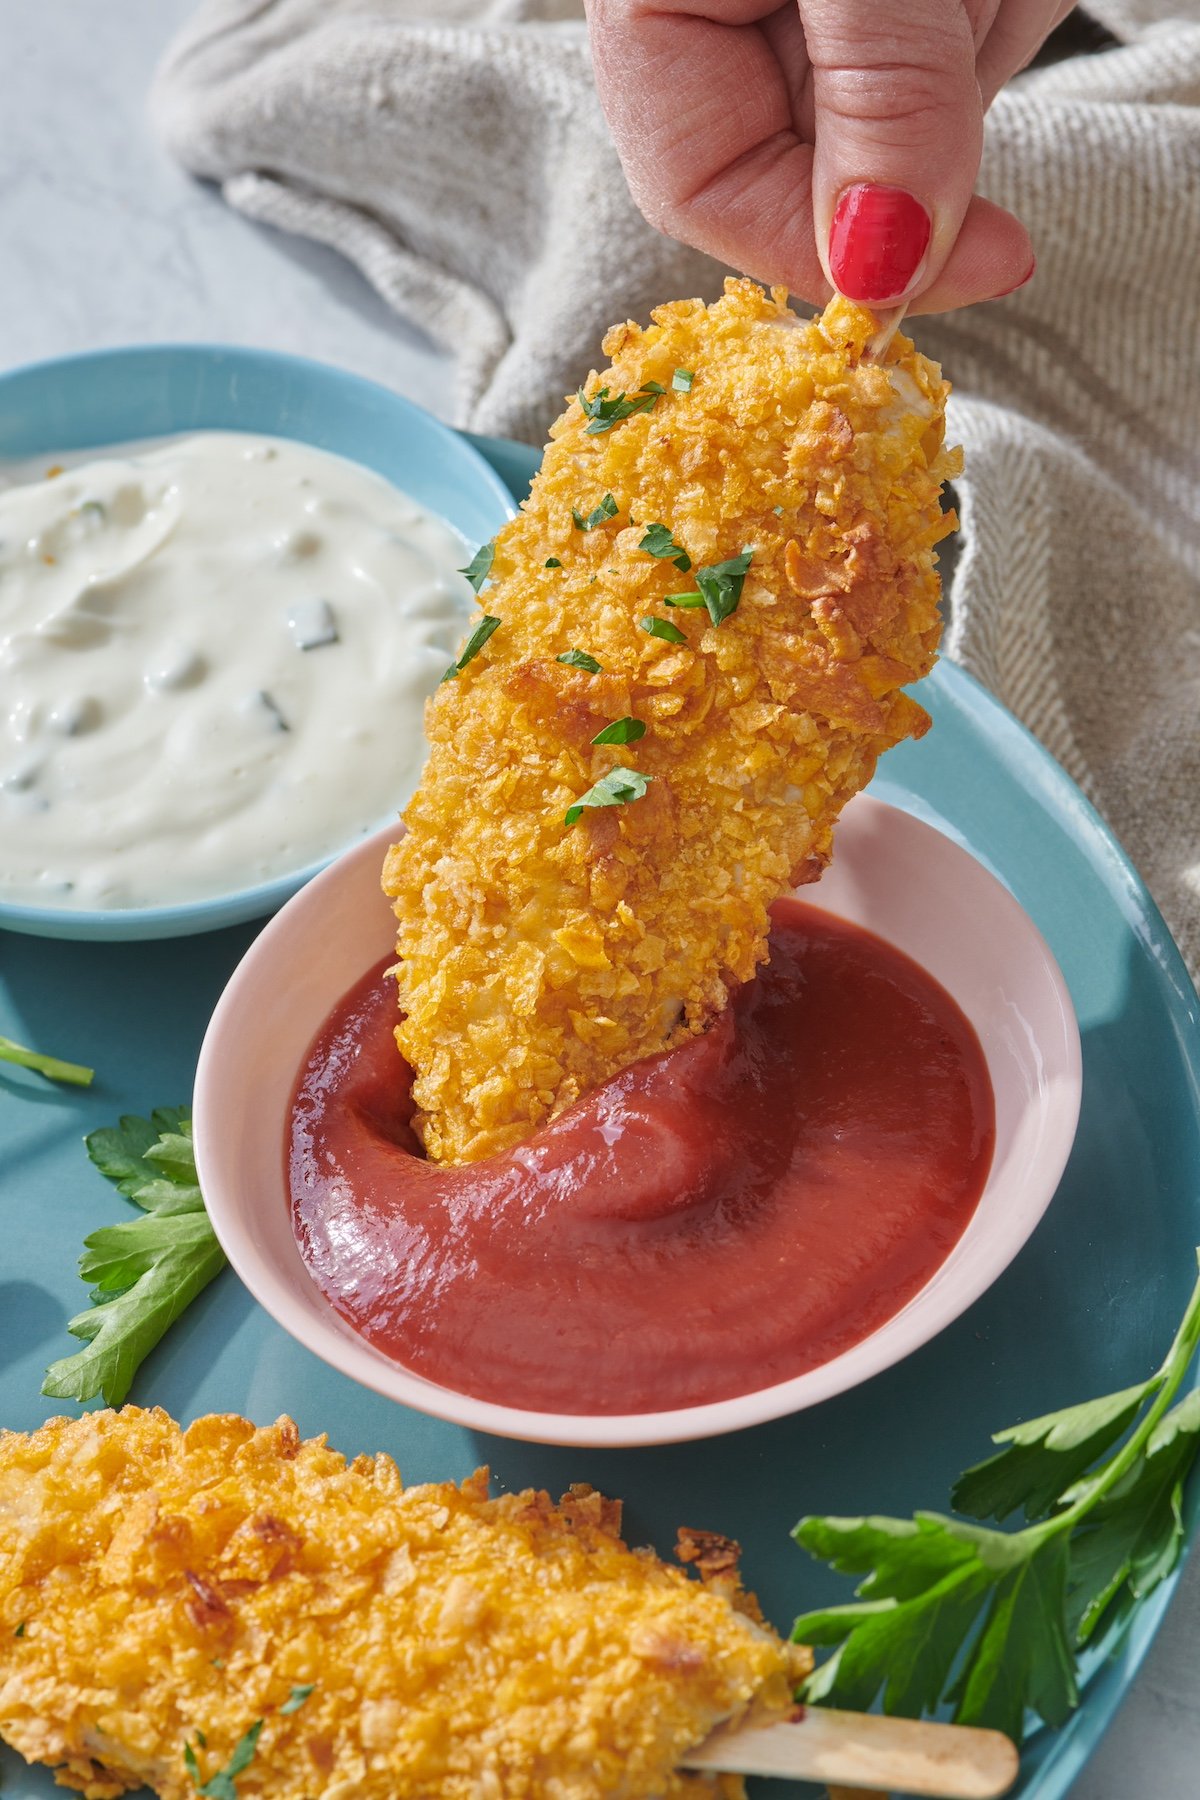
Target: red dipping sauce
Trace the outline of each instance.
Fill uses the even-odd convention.
[[[311,1276],[338,1313],[379,1350],[430,1380],[485,1400],[540,1411],[605,1414],[667,1410],[726,1399],[794,1377],[841,1354],[893,1316],[927,1282],[965,1230],[985,1183],[994,1144],[993,1095],[975,1031],[949,995],[912,960],[862,929],[789,899],[775,907],[770,961],[707,1035],[627,1069],[508,1153],[449,1169],[425,1162],[411,1128],[410,1075],[394,1047],[395,991],[379,964],[337,1007],[308,1054],[293,1097],[287,1153],[294,1231]]]

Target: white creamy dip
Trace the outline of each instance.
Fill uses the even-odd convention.
[[[462,637],[475,598],[457,567],[465,562],[464,543],[448,525],[372,471],[298,442],[210,431],[145,448],[121,446],[46,478],[54,457],[4,471],[0,488],[0,899],[73,908],[129,908],[215,896],[301,869],[381,823],[409,799],[426,755],[422,710]]]

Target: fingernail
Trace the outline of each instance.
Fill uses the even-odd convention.
[[[925,207],[905,190],[864,182],[850,187],[842,192],[834,211],[829,240],[829,266],[837,290],[847,298],[872,305],[898,299],[909,289],[924,260],[931,235],[931,219]]]
[[[997,299],[1017,291],[1025,286],[1032,278],[1036,269],[1036,257],[1030,264],[1027,270],[1020,279],[1009,287],[999,291],[990,297],[993,299]]]

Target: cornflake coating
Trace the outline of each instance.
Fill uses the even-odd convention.
[[[652,406],[595,433],[577,399],[556,424],[529,499],[499,537],[482,607],[502,622],[480,653],[427,704],[431,755],[383,874],[398,920],[399,1047],[415,1071],[416,1125],[432,1160],[461,1163],[505,1149],[627,1064],[702,1031],[766,956],[769,905],[792,884],[815,879],[829,860],[833,822],[888,746],[927,729],[928,715],[900,689],[931,668],[940,630],[935,545],[956,523],[940,511],[940,486],[960,465],[943,447],[946,383],[904,336],[895,339],[883,367],[862,360],[875,317],[842,299],[808,322],[744,279],[710,307],[691,300],[658,308],[650,329],[620,325],[603,342],[613,366],[584,385],[587,399],[665,389]],[[664,597],[696,589],[696,571],[736,557],[754,551],[738,609],[715,629],[704,609],[667,608]],[[644,797],[563,820],[567,808],[617,765],[652,778]],[[652,524],[665,525],[694,567],[688,572],[640,547]],[[641,741],[596,748],[591,740],[606,724],[629,715],[647,726]],[[669,621],[687,641],[662,641],[638,625],[645,615]],[[556,660],[574,648],[600,661],[599,675]],[[611,494],[615,514],[584,531],[571,516],[588,520]],[[677,366],[695,372],[689,392],[671,388]]]
[[[183,1433],[163,1411],[128,1408],[51,1421],[32,1434],[0,1433],[0,1734],[29,1760],[55,1765],[59,1782],[100,1800],[149,1784],[166,1800],[195,1795],[183,1748],[190,1741],[201,1784],[225,1768],[248,1728],[263,1720],[254,1756],[236,1780],[238,1800],[595,1800],[742,1794],[740,1781],[673,1773],[677,1760],[726,1717],[782,1715],[811,1659],[738,1609],[756,1610],[724,1561],[707,1587],[619,1539],[619,1506],[582,1487],[555,1505],[535,1491],[488,1499],[486,1470],[463,1482],[404,1487],[387,1455],[346,1460],[320,1438],[303,1442],[290,1419],[259,1429],[235,1415],[201,1418]],[[293,1689],[313,1691],[289,1714]]]

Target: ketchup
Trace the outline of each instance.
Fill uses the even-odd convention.
[[[498,1403],[561,1413],[623,1413],[686,1407],[746,1393],[800,1374],[844,1352],[900,1310],[930,1278],[964,1231],[985,1184],[994,1142],[993,1098],[983,1055],[971,1026],[950,996],[911,959],[866,931],[790,899],[774,907],[770,961],[705,1035],[626,1069],[507,1153],[449,1168],[424,1161],[411,1125],[410,1073],[394,1047],[395,992],[380,963],[337,1006],[310,1051],[295,1089],[286,1151],[295,1235],[312,1278],[336,1310],[375,1347],[431,1381]]]

